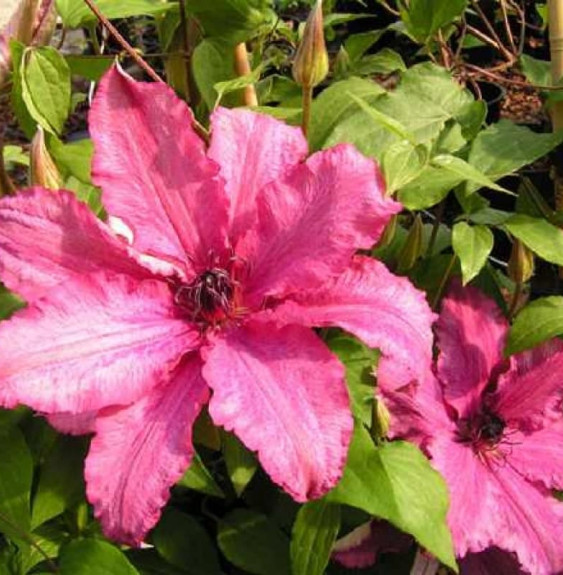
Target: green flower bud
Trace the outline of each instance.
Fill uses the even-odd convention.
[[[55,190],[60,189],[62,182],[61,175],[52,158],[46,146],[43,128],[39,127],[32,141],[30,151],[30,185],[36,185]]]
[[[406,272],[413,268],[423,251],[423,225],[420,215],[417,215],[414,220],[404,245],[400,252],[398,262],[398,271],[402,273]]]
[[[534,274],[534,254],[519,240],[514,237],[511,254],[508,264],[508,275],[511,280],[519,284],[527,282]]]
[[[322,0],[318,0],[310,14],[305,26],[303,35],[293,63],[293,77],[298,84],[306,88],[311,88],[316,86],[322,82],[328,74],[329,70],[329,60],[324,35],[324,31],[322,5]]]

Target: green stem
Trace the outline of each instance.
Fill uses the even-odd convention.
[[[311,117],[311,110],[313,98],[313,90],[312,86],[303,86],[302,91],[302,103],[302,129],[306,139],[308,135]]]

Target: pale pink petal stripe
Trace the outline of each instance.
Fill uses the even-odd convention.
[[[213,391],[209,409],[213,421],[236,434],[249,449],[257,451],[260,462],[273,481],[280,485],[298,501],[320,497],[336,484],[342,473],[353,426],[343,368],[321,340],[310,330],[299,326],[291,326],[278,329],[274,324],[264,324],[251,321],[240,329],[231,331],[216,339],[205,352],[204,376]]]
[[[48,297],[21,311],[10,320],[0,324],[0,403],[7,407],[24,404],[44,413],[61,412],[81,413],[113,405],[126,405],[144,394],[161,381],[178,362],[183,354],[198,345],[199,333],[183,320],[176,317],[172,296],[166,283],[150,280],[140,282],[127,276],[109,276],[105,274],[96,274],[62,284],[52,291]]]
[[[543,426],[555,417],[561,418],[560,404],[563,397],[563,344],[561,340],[554,339],[530,351],[523,352],[512,357],[509,371],[500,377],[496,399],[496,407],[504,419],[521,427],[534,429]]]
[[[415,381],[419,382],[427,380],[432,369],[432,349],[433,343],[432,324],[436,317],[430,309],[423,292],[418,290],[406,279],[392,275],[382,263],[368,257],[356,256],[346,271],[335,279],[328,278],[324,285],[315,290],[309,290],[296,294],[289,300],[276,309],[275,317],[285,322],[319,327],[338,326],[355,335],[371,347],[381,349],[383,355],[379,362],[379,374],[389,387],[395,387]]]
[[[193,457],[192,426],[209,394],[207,386],[201,376],[201,362],[196,353],[185,360],[179,368],[170,377],[170,381],[164,381],[147,395],[129,407],[104,410],[96,419],[96,433],[86,460],[85,475],[87,486],[87,495],[107,537],[131,545],[139,545],[149,530],[156,524],[162,509],[169,497],[169,489],[182,475]]]
[[[55,192],[38,188],[34,188],[0,200],[0,276],[5,285],[31,302],[41,297],[53,286],[77,276],[101,270],[132,274],[138,277],[149,277],[150,273],[136,262],[129,248],[81,202],[77,201],[73,193],[64,191]]]
[[[235,241],[256,221],[256,198],[260,190],[266,185],[283,177],[300,162],[305,159],[309,148],[300,128],[290,126],[269,116],[252,112],[248,110],[219,108],[211,116],[211,142],[208,154],[221,168],[221,173],[226,183],[226,190],[230,198],[231,238]]]
[[[345,270],[355,250],[359,248],[369,248],[377,241],[390,217],[399,211],[402,206],[385,196],[379,170],[374,161],[366,158],[349,145],[341,145],[329,150],[317,153],[301,164],[288,176],[265,187],[258,196],[259,222],[257,229],[245,236],[239,248],[239,255],[249,262],[249,275],[246,287],[250,301],[269,295],[280,296],[319,286],[324,282]]]
[[[95,149],[92,172],[94,182],[102,188],[104,204],[111,215],[121,218],[133,230],[134,246],[140,251],[184,262],[188,257],[193,259],[196,266],[207,266],[210,251],[221,254],[225,248],[228,208],[228,201],[221,183],[217,177],[219,167],[205,156],[205,145],[192,129],[193,115],[189,109],[166,84],[136,82],[114,66],[104,77],[100,85],[90,113],[90,126]]]
[[[551,492],[529,482],[513,469],[510,464],[498,466],[495,470],[494,478],[502,493],[498,506],[498,519],[505,524],[498,530],[496,543],[499,547],[515,553],[523,567],[534,575],[551,575],[563,571],[563,548],[561,544],[561,535],[563,531],[563,503],[556,501]]]
[[[453,432],[449,435],[442,434],[429,443],[428,450],[432,457],[432,464],[445,478],[450,496],[450,508],[448,514],[448,523],[452,533],[456,555],[462,557],[469,552],[479,552],[496,543],[502,543],[502,531],[504,527],[501,514],[502,509],[501,488],[493,481],[491,471],[485,462],[476,455],[471,447],[457,442]]]
[[[442,308],[436,328],[440,351],[438,362],[438,375],[444,387],[444,398],[463,416],[479,402],[481,393],[495,375],[495,370],[500,368],[508,327],[508,323],[495,303],[474,287],[463,287],[456,281],[452,286],[442,304]]]

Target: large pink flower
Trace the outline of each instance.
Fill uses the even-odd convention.
[[[563,385],[563,342],[555,340],[505,361],[502,354],[509,325],[496,305],[477,290],[455,284],[444,301],[437,328],[440,352],[436,367],[437,380],[431,373],[417,384],[399,386],[384,377],[378,379],[381,391],[392,414],[393,435],[416,440],[431,457],[433,464],[444,476],[449,486],[451,504],[448,517],[458,557],[468,556],[462,564],[464,573],[515,573],[513,568],[500,569],[499,564],[514,565],[509,555],[502,563],[499,549],[516,555],[524,571],[537,575],[557,573],[563,569],[563,547],[560,542],[563,531],[563,505],[552,498],[551,489],[563,489],[563,415],[561,408]],[[493,547],[499,548],[493,553],[490,549],[484,560],[472,555]]]
[[[28,307],[0,327],[0,402],[9,407],[21,403],[47,415],[58,429],[72,433],[95,432],[86,464],[87,493],[107,536],[137,545],[157,520],[171,488],[190,463],[192,424],[207,401],[213,422],[233,431],[257,456],[270,477],[299,501],[321,496],[339,481],[353,428],[343,367],[310,326],[338,325],[384,351],[383,364],[392,363],[408,381],[430,362],[432,315],[423,296],[404,279],[394,277],[377,261],[353,253],[371,247],[400,205],[385,197],[378,167],[347,144],[307,157],[307,145],[299,130],[251,111],[219,109],[212,117],[212,140],[208,150],[192,129],[193,115],[166,85],[137,83],[115,68],[102,80],[89,120],[94,143],[93,180],[102,188],[104,202],[115,228],[133,237],[131,244],[93,216],[71,193],[34,189],[0,202],[0,275],[7,286],[27,298]]]

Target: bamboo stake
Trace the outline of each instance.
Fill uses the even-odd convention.
[[[551,71],[553,84],[556,85],[563,76],[563,0],[549,0],[548,6],[549,10],[549,33],[551,56]],[[555,181],[555,201],[557,210],[563,210],[563,166],[556,165],[557,173]],[[563,129],[563,102],[554,102],[551,108],[551,115],[554,132]]]

